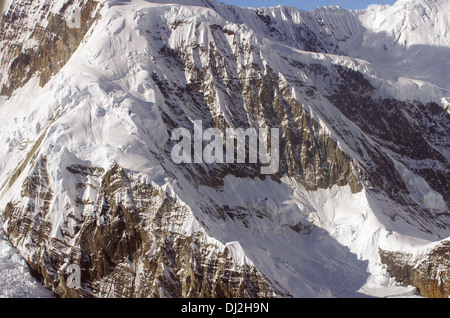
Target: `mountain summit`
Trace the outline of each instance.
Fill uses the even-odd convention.
[[[450,295],[448,258],[450,254],[450,146],[448,136],[450,129],[449,1],[399,1],[392,6],[374,6],[356,12],[328,6],[309,12],[283,6],[256,9],[235,7],[211,0],[187,0],[183,1],[7,0],[4,5],[0,35],[0,109],[2,113],[0,136],[0,210],[4,234],[38,278],[60,297],[340,297],[418,295],[443,298]]]

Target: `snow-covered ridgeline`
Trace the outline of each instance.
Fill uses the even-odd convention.
[[[316,271],[308,272],[326,255],[335,254],[332,274],[344,274],[354,287],[360,284],[364,293],[391,284],[380,265],[377,252],[378,248],[406,251],[418,255],[433,245],[431,236],[426,240],[413,233],[391,225],[388,220],[381,218],[383,209],[364,191],[353,195],[347,186],[309,192],[288,178],[280,185],[274,182],[227,178],[224,192],[206,188],[197,193],[195,189],[167,186],[177,182],[168,177],[155,155],[169,138],[158,107],[165,103],[151,79],[153,73],[172,81],[186,81],[182,71],[169,69],[153,60],[163,42],[173,48],[193,41],[206,46],[212,39],[207,24],[217,24],[243,35],[242,39],[261,47],[261,55],[269,66],[277,66],[280,73],[287,73],[286,64],[277,60],[277,56],[289,56],[305,64],[340,65],[362,72],[383,95],[407,100],[440,101],[447,96],[445,90],[427,82],[420,82],[414,75],[424,75],[425,69],[418,69],[419,73],[406,72],[404,77],[394,77],[377,56],[365,55],[366,30],[356,23],[368,19],[365,14],[376,8],[354,13],[332,8],[315,11],[323,20],[343,32],[339,36],[333,33],[341,51],[354,52],[348,56],[318,52],[308,52],[292,45],[291,39],[278,41],[263,36],[265,32],[253,10],[233,8],[214,2],[215,9],[203,7],[206,2],[191,1],[182,6],[141,1],[126,2],[113,1],[101,11],[102,18],[65,67],[43,88],[38,87],[36,77],[9,99],[0,102],[0,109],[4,115],[0,140],[7,146],[0,149],[1,167],[1,180],[8,180],[17,164],[44,133],[45,141],[39,148],[40,156],[49,157],[48,166],[52,187],[59,190],[48,217],[55,224],[54,235],[61,233],[55,230],[64,220],[65,215],[60,215],[73,189],[64,183],[71,176],[65,169],[67,165],[77,163],[107,168],[112,160],[141,177],[159,184],[180,197],[193,212],[197,220],[206,220],[206,230],[209,235],[231,249],[236,264],[253,264],[295,296],[321,296],[338,295],[343,281],[338,279],[328,286],[323,277],[327,271],[323,264]],[[248,234],[241,224],[214,222],[198,211],[204,198],[220,203],[266,210],[269,215],[261,221],[255,219]],[[316,21],[307,13],[281,7],[261,11],[273,17],[283,33],[293,35],[286,26],[307,20],[311,29],[319,30]],[[16,198],[27,171],[7,190],[8,184],[3,183],[1,206]],[[191,21],[170,31],[161,30],[161,42],[148,43],[144,32],[165,25],[174,26],[179,21]],[[299,239],[289,226],[300,223],[311,226],[313,233],[308,239]],[[184,230],[188,232],[201,226],[193,218]],[[437,197],[425,197],[427,204],[442,204]],[[197,23],[205,25],[197,35],[194,27]],[[347,269],[347,257],[352,257],[352,271]],[[405,170],[405,177],[411,181],[417,180]],[[85,193],[85,199],[95,197],[95,193]],[[363,43],[352,42],[351,34],[358,34],[354,39]],[[436,78],[437,83],[446,83],[440,78]],[[383,13],[387,7],[379,7]],[[178,183],[189,184],[180,179]]]
[[[0,227],[0,298],[44,298],[53,297],[52,292],[43,286],[30,274],[28,266],[26,262],[16,249],[12,247],[2,229]]]

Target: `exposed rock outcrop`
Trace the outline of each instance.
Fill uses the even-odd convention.
[[[10,96],[14,90],[24,85],[34,76],[38,76],[40,86],[44,86],[49,80],[54,75],[65,65],[85,37],[90,28],[98,17],[99,4],[96,0],[76,1],[71,0],[66,2],[57,14],[49,11],[49,4],[43,1],[39,2],[39,8],[33,2],[18,2],[1,17],[0,43],[2,43],[2,58],[1,63],[7,70],[8,77],[0,77],[2,86],[0,91],[0,95]],[[35,43],[32,47],[25,47],[24,42],[17,38],[18,33],[30,36],[26,39]],[[72,27],[68,18],[74,12],[79,12],[78,24]],[[44,19],[48,22],[44,25],[39,25]],[[38,10],[37,14],[34,10]]]
[[[389,273],[396,278],[398,282],[404,285],[410,285],[415,286],[418,290],[420,295],[424,297],[435,298],[448,298],[450,295],[449,279],[450,275],[450,241],[443,241],[430,250],[419,257],[414,257],[400,252],[380,251],[381,259],[386,266]]]
[[[65,297],[272,297],[288,294],[279,290],[251,264],[241,263],[230,255],[229,247],[207,236],[201,229],[189,234],[184,229],[187,223],[196,222],[188,207],[155,185],[142,183],[129,176],[120,166],[116,165],[101,175],[96,173],[103,170],[95,167],[72,166],[67,169],[82,180],[88,175],[99,180],[98,194],[94,202],[76,202],[81,205],[90,206],[89,213],[78,219],[68,206],[67,217],[57,229],[46,218],[53,193],[48,181],[45,158],[38,162],[34,171],[23,184],[22,197],[30,202],[25,209],[12,203],[6,208],[4,216],[8,221],[7,230],[13,243],[28,254],[27,260],[35,275],[39,276],[58,296]]]
[[[10,129],[18,136],[1,139],[10,147],[2,154],[11,161],[1,169],[0,202],[5,231],[35,274],[59,297],[289,297],[299,295],[357,294],[374,262],[385,264],[387,271],[401,283],[417,286],[422,296],[441,297],[449,296],[449,244],[444,240],[419,258],[400,250],[384,250],[379,244],[391,244],[394,230],[413,231],[418,238],[439,241],[448,236],[450,193],[447,133],[450,129],[450,114],[435,102],[406,101],[382,94],[370,79],[372,68],[356,67],[355,59],[331,54],[343,54],[338,44],[350,38],[346,35],[335,42],[325,21],[285,8],[245,10],[200,0],[197,6],[169,5],[141,2],[101,4],[92,0],[67,1],[58,9],[45,2],[16,1],[3,15],[0,36],[1,95],[6,105],[22,87],[37,75],[44,96],[58,100],[21,113],[8,128],[19,122],[23,125]],[[227,128],[279,128],[279,169],[272,175],[260,174],[261,163],[174,163],[170,154],[176,141],[169,138],[176,128],[185,128],[192,133],[195,120],[225,135]],[[80,8],[80,27],[70,28],[66,20],[76,5]],[[25,136],[20,133],[33,124],[33,132]],[[23,26],[23,39],[14,38]],[[60,73],[64,64],[72,67]],[[60,75],[63,84],[53,82]]]

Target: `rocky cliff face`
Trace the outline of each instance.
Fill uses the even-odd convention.
[[[0,43],[2,43],[2,67],[7,70],[1,80],[2,86],[0,94],[10,96],[14,90],[22,86],[34,76],[38,76],[41,87],[64,66],[85,36],[90,27],[98,16],[96,15],[99,9],[99,3],[94,1],[83,1],[79,2],[69,1],[65,2],[58,12],[51,12],[52,3],[43,1],[36,2],[26,1],[14,1],[2,16],[2,29],[0,35]],[[70,17],[75,17],[75,13],[79,13],[78,21],[80,28],[70,24]]]
[[[386,265],[389,272],[392,275],[401,283],[405,285],[413,285],[417,287],[420,295],[424,297],[437,298],[447,298],[450,294],[450,289],[448,284],[449,278],[449,242],[445,240],[437,244],[423,255],[419,257],[415,257],[406,253],[385,251],[381,250],[380,253],[382,262]]]
[[[31,269],[60,297],[271,297],[282,295],[251,263],[236,264],[230,254],[231,246],[225,246],[207,235],[199,225],[197,231],[189,233],[184,228],[187,224],[196,222],[187,207],[158,186],[133,180],[120,166],[116,165],[106,172],[100,167],[71,166],[67,168],[78,182],[75,186],[81,195],[88,187],[98,193],[93,202],[79,197],[73,204],[91,208],[89,215],[78,217],[72,213],[71,207],[67,205],[67,218],[61,228],[60,239],[52,236],[53,225],[45,220],[53,195],[48,180],[45,158],[38,162],[32,175],[28,177],[23,185],[22,196],[31,202],[42,201],[39,206],[28,204],[26,211],[13,204],[8,205],[5,211],[5,217],[8,221],[7,230],[13,243],[30,251],[28,258]],[[69,279],[74,273],[78,275],[75,282]],[[74,265],[79,267],[79,272],[73,272]]]
[[[45,1],[9,1],[2,19],[1,47],[1,108],[9,117],[2,135],[1,197],[3,226],[12,244],[19,250],[36,276],[61,297],[253,297],[352,296],[389,285],[391,275],[406,285],[415,285],[423,296],[444,297],[448,294],[445,242],[432,249],[427,247],[449,236],[450,165],[446,132],[450,127],[450,115],[444,102],[446,91],[425,83],[420,90],[436,94],[428,99],[400,99],[408,84],[398,87],[368,63],[344,55],[351,37],[340,37],[325,10],[309,14],[292,8],[244,9],[207,1],[176,5],[144,2],[114,3],[87,1],[59,1],[52,3]],[[279,169],[272,175],[260,174],[261,163],[174,163],[171,154],[175,141],[169,137],[176,128],[185,128],[194,135],[193,122],[200,120],[205,128],[216,128],[225,136],[227,128],[278,128],[280,132],[279,148]],[[332,14],[359,22],[358,15],[330,8]],[[67,22],[79,7],[79,26]],[[25,27],[20,39],[15,37],[23,23]]]

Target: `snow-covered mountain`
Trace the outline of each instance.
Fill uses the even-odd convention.
[[[145,1],[43,0],[5,0],[0,35],[0,111],[0,207],[3,229],[0,248],[15,258],[0,256],[0,278],[9,276],[3,267],[24,271],[24,259],[35,276],[60,297],[336,297],[419,295],[430,297],[450,296],[450,225],[450,140],[450,73],[449,2],[445,0],[400,0],[392,6],[372,6],[365,10],[351,11],[329,6],[309,12],[282,6],[256,9],[231,6],[212,0]],[[182,127],[195,134],[194,123],[201,121],[203,129],[215,128],[225,135],[227,128],[279,128],[279,168],[273,175],[261,174],[261,163],[175,163],[172,156],[173,132]],[[49,295],[33,284],[33,289],[20,289],[5,296]],[[23,286],[36,283],[25,274],[17,279]]]

